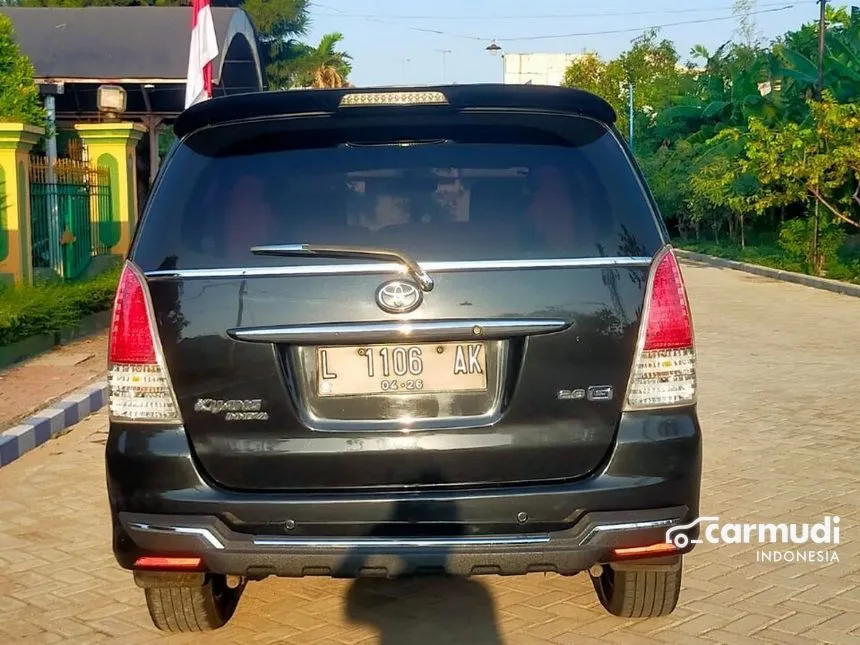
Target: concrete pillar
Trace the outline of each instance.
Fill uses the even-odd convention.
[[[75,129],[86,146],[89,162],[97,167],[107,168],[110,174],[112,218],[116,225],[116,234],[107,239],[102,236],[102,242],[109,247],[112,254],[123,255],[127,253],[138,216],[137,188],[136,147],[147,129],[143,125],[130,122],[107,122],[105,123],[83,123],[75,125]],[[102,231],[109,230],[103,227]]]
[[[0,279],[20,284],[33,284],[29,175],[29,153],[45,132],[42,128],[16,123],[0,123]]]

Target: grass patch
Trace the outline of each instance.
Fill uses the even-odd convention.
[[[673,241],[673,244],[679,248],[702,254],[784,270],[804,273],[802,263],[790,258],[775,244],[747,245],[743,248],[736,244],[719,244],[708,242],[682,239]]]
[[[56,333],[75,326],[89,315],[108,310],[112,305],[121,267],[115,267],[92,278],[64,284],[46,284],[23,287],[0,287],[0,346],[5,346],[33,336]]]
[[[789,256],[775,242],[765,241],[758,241],[743,248],[736,244],[724,244],[686,239],[675,239],[672,244],[678,248],[711,256],[787,271],[812,275],[804,263]],[[825,278],[860,284],[860,252],[845,250],[827,264]]]

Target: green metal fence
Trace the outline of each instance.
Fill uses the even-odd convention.
[[[32,155],[30,166],[30,189],[32,256],[34,268],[51,269],[64,279],[74,279],[84,273],[94,255],[108,252],[110,235],[105,233],[115,227],[110,196],[109,174],[106,169],[94,168],[86,160],[72,159],[60,159],[51,165],[44,156]]]

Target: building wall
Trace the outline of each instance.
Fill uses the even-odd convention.
[[[559,53],[533,53],[529,54],[505,54],[503,58],[504,84],[516,84],[561,85],[566,68],[575,60],[583,56],[583,54]]]

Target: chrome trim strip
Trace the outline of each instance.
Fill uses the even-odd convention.
[[[658,528],[671,526],[678,523],[677,519],[672,518],[666,519],[644,521],[612,524],[597,525],[591,528],[579,543],[580,547],[586,544],[596,535],[600,533],[641,529]]]
[[[428,340],[433,341],[459,340],[471,338],[475,340],[493,340],[515,336],[543,334],[560,331],[572,326],[568,321],[553,319],[477,319],[473,320],[438,321],[398,321],[371,323],[341,323],[306,325],[292,325],[250,328],[236,328],[227,330],[228,335],[238,340],[252,342],[303,344],[321,344],[333,342],[340,344],[379,342],[385,337],[389,343],[393,335],[416,341]]]
[[[273,547],[315,547],[346,549],[353,548],[422,548],[464,546],[491,546],[545,544],[550,541],[550,536],[546,534],[510,536],[445,537],[433,538],[371,538],[355,539],[254,537],[254,546]]]
[[[194,535],[202,538],[207,541],[210,545],[217,549],[225,549],[224,545],[209,529],[194,527],[166,526],[146,524],[144,523],[133,522],[128,525],[136,529],[153,532],[171,533],[187,535]]]
[[[235,278],[291,276],[350,275],[385,274],[394,273],[404,275],[409,273],[403,265],[395,263],[361,263],[359,264],[302,265],[243,268],[239,267],[200,269],[154,270],[145,273],[147,278],[153,280],[164,280],[178,278]],[[645,267],[652,263],[652,257],[632,257],[555,259],[510,260],[440,261],[419,263],[420,268],[428,272],[446,272],[503,270],[578,268],[600,268],[626,266]]]

